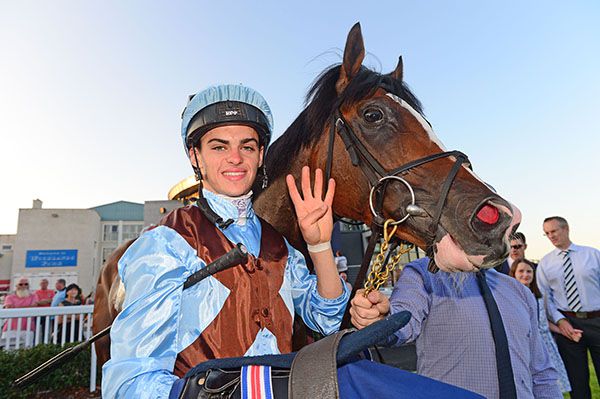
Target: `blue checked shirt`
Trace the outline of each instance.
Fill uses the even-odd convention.
[[[390,298],[392,314],[407,309],[413,316],[408,324],[395,334],[396,345],[416,341],[417,357],[417,373],[470,390],[491,399],[498,398],[499,393],[494,344],[487,311],[474,274],[470,273],[448,273],[440,271],[435,274],[427,272],[428,258],[423,258],[406,265]],[[518,398],[562,398],[557,382],[558,376],[547,354],[538,329],[536,300],[530,291],[514,279],[490,269],[487,273],[487,282],[497,303],[506,329]]]

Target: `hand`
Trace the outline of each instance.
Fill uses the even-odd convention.
[[[583,330],[575,329],[573,329],[573,332],[571,338],[574,342],[579,342],[583,334]]]
[[[582,336],[583,331],[578,329],[574,329],[567,319],[563,318],[558,321],[557,325],[562,335],[575,342],[579,342]]]
[[[296,186],[295,180],[292,175],[287,175],[286,180],[290,196],[293,202],[298,221],[299,226],[304,239],[307,244],[314,245],[330,241],[333,228],[332,204],[335,191],[335,180],[329,179],[327,190],[323,200],[323,174],[320,169],[316,169],[315,174],[314,189],[311,188],[310,167],[304,166],[301,173],[301,178],[302,198],[300,195]]]
[[[383,319],[389,313],[390,307],[389,299],[379,291],[371,291],[367,297],[364,296],[364,289],[358,289],[355,296],[351,301],[351,306],[350,313],[352,323],[356,328],[361,329],[370,325],[379,320]]]

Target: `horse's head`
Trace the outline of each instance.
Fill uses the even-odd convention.
[[[402,59],[393,73],[382,75],[362,66],[365,51],[360,27],[357,23],[349,33],[342,64],[326,70],[315,82],[308,95],[306,109],[289,129],[316,132],[314,150],[306,156],[310,167],[328,169],[337,182],[334,211],[338,215],[370,223],[375,219],[380,222],[389,218],[399,221],[397,235],[401,238],[416,244],[433,256],[438,267],[447,271],[466,271],[492,267],[502,261],[508,253],[508,237],[520,221],[520,211],[497,194],[473,173],[465,155],[457,151],[447,152],[424,117],[419,102],[402,80]]]

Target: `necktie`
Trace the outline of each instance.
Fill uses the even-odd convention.
[[[484,271],[476,273],[479,286],[489,317],[495,348],[497,369],[499,388],[499,395],[500,399],[516,399],[517,397],[507,337],[499,309],[486,280]]]
[[[573,269],[572,262],[569,255],[569,250],[561,251],[561,253],[563,256],[563,263],[564,285],[568,306],[572,311],[577,312],[581,310],[581,304],[574,275]]]

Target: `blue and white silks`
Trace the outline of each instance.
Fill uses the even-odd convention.
[[[145,233],[136,240],[119,261],[118,271],[125,287],[126,293],[123,310],[114,321],[111,331],[111,359],[103,366],[102,390],[104,398],[168,398],[171,386],[177,377],[172,373],[177,355],[196,340],[217,315],[229,294],[229,290],[214,277],[209,277],[183,292],[183,285],[187,277],[206,265],[198,256],[196,251],[174,230],[165,226],[160,226]],[[350,294],[341,280],[343,292],[339,298],[327,299],[318,295],[316,276],[309,273],[304,257],[286,242],[289,253],[282,286],[279,291],[292,317],[298,312],[308,327],[324,334],[330,334],[338,330]],[[259,256],[261,237],[261,225],[252,208],[251,197],[233,199],[217,195],[205,190],[204,194],[213,210],[225,219],[232,218],[235,222],[222,232],[233,243],[242,242],[253,256]],[[276,338],[268,329],[262,329],[258,334],[254,343],[245,355],[249,356],[279,353]]]

